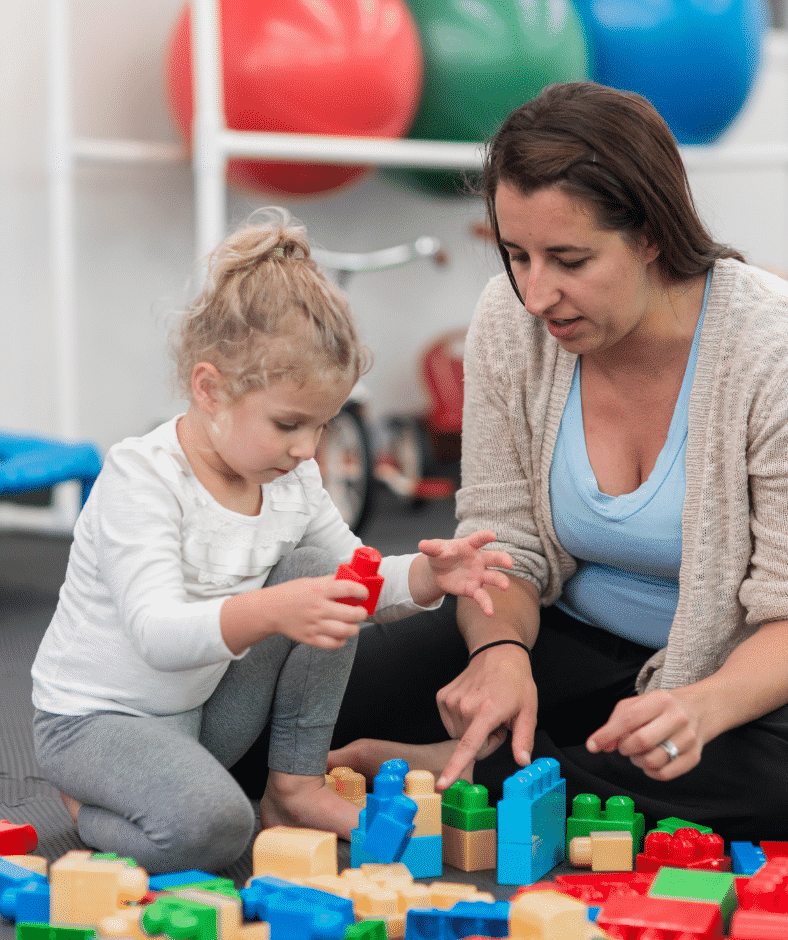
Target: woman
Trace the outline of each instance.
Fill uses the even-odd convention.
[[[457,497],[458,535],[489,527],[514,559],[508,591],[494,590],[495,616],[487,619],[461,598],[454,625],[447,613],[420,615],[387,631],[364,630],[335,735],[331,766],[350,764],[373,774],[381,760],[397,754],[437,772],[439,789],[470,775],[498,796],[504,778],[540,755],[558,758],[570,793],[629,794],[650,825],[669,815],[705,824],[728,839],[788,839],[788,462],[788,283],[745,264],[737,252],[715,242],[697,217],[678,150],[665,123],[644,98],[590,83],[554,85],[509,116],[487,149],[483,194],[506,272],[490,281],[477,307],[466,345],[462,485]],[[511,746],[498,748],[502,728],[511,731]]]

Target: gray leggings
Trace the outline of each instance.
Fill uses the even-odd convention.
[[[245,754],[271,717],[271,742],[267,761],[271,769],[300,776],[324,774],[333,729],[355,652],[356,637],[335,651],[325,651],[276,635],[253,646],[244,658],[232,662],[212,696],[198,709],[170,716],[138,717],[116,712],[100,712],[82,716],[66,716],[37,711],[33,720],[36,757],[46,780],[84,805],[78,815],[79,836],[88,846],[134,859],[150,873],[196,869],[214,871],[233,863],[245,850],[255,829],[255,815],[249,800],[227,770]],[[338,563],[322,550],[301,547],[281,560],[271,573],[267,585],[334,572]]]

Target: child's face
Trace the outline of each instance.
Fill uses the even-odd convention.
[[[352,383],[339,375],[308,382],[302,386],[288,379],[277,380],[267,388],[250,392],[216,416],[211,435],[216,454],[224,466],[224,475],[255,485],[268,483],[293,470],[303,461],[313,458],[323,429],[339,411],[351,391]]]

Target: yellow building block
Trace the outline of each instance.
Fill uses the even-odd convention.
[[[65,925],[97,925],[102,918],[110,916],[116,912],[125,904],[138,902],[148,891],[148,874],[144,869],[130,865],[124,860],[94,859],[90,851],[71,851],[52,864],[50,868],[50,923]]]
[[[268,875],[288,879],[318,875],[338,875],[337,846],[337,834],[313,829],[276,826],[261,831],[256,838],[253,847],[253,877]]]

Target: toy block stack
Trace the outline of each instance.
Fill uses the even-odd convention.
[[[566,821],[566,845],[568,854],[572,838],[587,837],[593,832],[627,831],[632,835],[632,865],[644,839],[645,823],[643,814],[636,812],[632,799],[625,796],[612,796],[607,800],[604,811],[601,807],[601,800],[595,794],[578,794],[572,802],[572,814]]]
[[[409,770],[408,764],[400,759],[384,762],[374,780],[372,793],[368,794],[366,804],[359,816],[359,826],[351,832],[351,866],[357,868],[364,862],[383,862],[388,863],[401,860],[415,828],[413,821],[418,810],[417,804],[404,794],[405,777]]]
[[[541,758],[504,781],[503,796],[497,807],[497,881],[503,885],[518,885],[534,883],[565,858],[565,845],[567,830],[566,807],[566,782],[560,775],[559,762],[550,758]],[[575,834],[587,835],[590,830]]]
[[[663,867],[681,868],[730,872],[732,868],[731,858],[724,855],[724,841],[719,835],[712,833],[702,833],[694,827],[682,827],[672,832],[656,830],[648,833],[645,838],[643,852],[636,855],[635,869],[642,872],[656,871]]]
[[[489,806],[488,790],[483,786],[471,784],[460,779],[443,793],[442,810],[443,862],[464,871],[470,872],[496,868],[497,823],[497,810]]]

